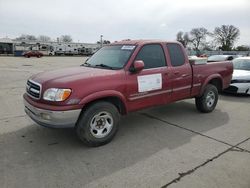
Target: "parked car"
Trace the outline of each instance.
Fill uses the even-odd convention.
[[[207,62],[215,62],[226,61],[230,61],[234,59],[236,57],[233,55],[211,55],[213,56],[209,56]]]
[[[43,53],[42,53],[38,51],[26,51],[28,52],[24,52],[23,55],[23,56],[28,58],[32,57],[36,57],[39,58],[43,56]]]
[[[232,77],[233,67],[232,63],[225,62],[200,64],[196,65],[195,61],[189,62],[185,49],[180,43],[149,40],[140,40],[136,41],[122,41],[105,46],[99,50],[92,56],[80,67],[76,67],[40,73],[32,76],[27,80],[26,92],[23,96],[24,100],[25,110],[29,117],[39,124],[48,127],[57,128],[74,127],[80,140],[90,146],[99,146],[110,142],[117,132],[119,123],[120,115],[125,115],[130,112],[144,109],[149,107],[166,104],[189,98],[195,98],[196,107],[200,111],[204,113],[212,112],[216,106],[218,98],[218,91],[228,87]]]
[[[250,92],[250,57],[239,57],[241,58],[234,59],[233,62],[234,68],[233,77],[230,86],[224,91],[232,93],[248,94],[249,96]]]

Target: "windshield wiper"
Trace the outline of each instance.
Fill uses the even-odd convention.
[[[99,67],[101,67],[111,69],[113,70],[114,68],[105,64],[98,64],[94,66]]]

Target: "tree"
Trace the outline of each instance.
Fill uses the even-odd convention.
[[[108,40],[103,40],[103,44],[109,44],[112,43]],[[99,41],[95,42],[98,44],[101,44],[101,42]]]
[[[69,35],[63,35],[60,37],[60,41],[65,42],[72,42],[73,41],[71,36]]]
[[[51,38],[49,36],[41,35],[38,37],[38,40],[43,42],[47,42],[51,41]]]
[[[185,49],[190,41],[189,36],[187,32],[185,32],[185,33],[181,31],[177,33],[176,38],[177,36],[177,41],[178,41],[183,44],[184,48],[185,46]]]
[[[190,32],[190,40],[193,46],[195,51],[197,52],[195,53],[199,53],[200,49],[200,47],[206,43],[206,38],[209,34],[208,30],[206,28],[200,27],[202,28],[193,28]]]
[[[240,51],[250,51],[250,47],[242,45],[241,46],[237,46],[235,49],[235,50]]]
[[[37,39],[34,35],[22,34],[22,35],[16,38],[16,40],[25,40],[32,41],[36,41]]]
[[[220,46],[220,49],[223,50],[228,51],[232,50],[233,46],[235,42],[239,37],[240,33],[240,30],[234,26],[232,25],[222,25],[221,27],[217,27],[214,29],[213,36],[216,41]]]
[[[109,44],[112,43],[108,40],[105,40],[104,39],[103,44]]]
[[[26,38],[27,36],[27,40],[32,41],[34,41],[38,39],[33,35],[27,35]]]

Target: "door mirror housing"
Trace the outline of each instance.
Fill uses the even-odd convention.
[[[132,68],[131,66],[129,70],[129,71],[133,73],[142,71],[144,68],[144,62],[141,60],[138,60],[134,61]]]

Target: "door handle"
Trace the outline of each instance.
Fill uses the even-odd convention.
[[[184,77],[188,77],[190,75],[188,74],[184,74],[182,75],[183,79]]]
[[[174,72],[174,75],[179,75],[179,73],[181,72],[178,71]]]

